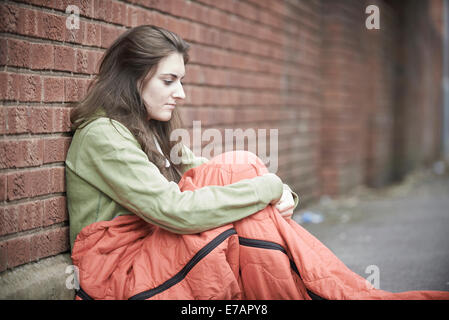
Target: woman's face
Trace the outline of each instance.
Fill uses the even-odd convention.
[[[153,76],[144,79],[141,95],[147,110],[148,120],[152,119],[160,121],[169,121],[176,104],[185,98],[185,93],[181,81],[185,74],[184,60],[182,54],[178,53],[172,53],[160,61]],[[138,81],[138,86],[140,86],[140,81]]]

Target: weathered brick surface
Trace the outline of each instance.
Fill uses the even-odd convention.
[[[355,0],[266,1],[254,0],[227,1],[199,0],[143,1],[70,0],[57,1],[21,0],[0,2],[0,272],[14,267],[68,250],[68,219],[65,194],[64,162],[71,139],[69,118],[70,102],[79,100],[85,95],[105,49],[127,28],[143,24],[154,24],[175,31],[192,44],[185,82],[186,99],[180,111],[192,139],[192,121],[201,121],[202,130],[214,128],[224,140],[226,129],[267,129],[265,144],[259,136],[260,148],[270,151],[269,129],[277,129],[278,175],[301,196],[301,203],[306,204],[325,194],[338,194],[364,183],[379,185],[387,183],[397,171],[402,173],[422,163],[429,163],[439,155],[439,100],[435,98],[440,87],[441,69],[441,20],[438,15],[442,1],[427,2],[416,0],[398,3],[390,0],[363,1]],[[378,5],[381,13],[381,30],[365,29],[365,7],[370,4]],[[67,5],[76,5],[80,10],[80,29],[66,29]],[[213,141],[218,146],[236,148],[227,141]],[[212,141],[199,141],[203,148]]]
[[[70,109],[61,107],[51,106],[44,106],[28,107],[24,105],[19,105],[17,106],[2,106],[5,122],[4,131],[8,134],[19,134],[30,133],[34,134],[43,133],[70,132],[69,113]]]

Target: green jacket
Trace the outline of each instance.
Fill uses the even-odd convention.
[[[110,220],[117,216],[127,214],[135,214],[148,222],[175,233],[183,234],[196,233],[220,226],[246,217],[264,208],[271,202],[280,198],[284,188],[291,189],[275,175],[271,174],[243,180],[227,186],[209,186],[193,191],[180,191],[177,183],[168,181],[148,158],[131,132],[122,124],[105,117],[101,117],[75,131],[66,160],[66,185],[70,227],[70,241],[72,249],[77,234],[86,226],[95,222]],[[206,158],[197,157],[185,146],[185,154],[182,160],[184,172],[207,161]],[[295,208],[298,202],[298,196],[294,192]]]

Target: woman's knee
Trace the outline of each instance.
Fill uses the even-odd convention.
[[[235,151],[230,151],[222,153],[216,156],[209,161],[209,163],[218,164],[236,164],[241,165],[263,163],[255,154],[249,151],[241,150],[237,150]]]
[[[231,151],[220,154],[214,157],[207,162],[200,166],[189,170],[180,181],[180,187],[187,190],[192,190],[196,188],[186,187],[190,182],[194,186],[217,185],[225,185],[234,183],[244,179],[249,179],[266,174],[268,170],[261,159],[251,152],[237,150],[239,151]]]
[[[216,156],[209,161],[209,164],[216,165],[222,165],[232,169],[232,171],[239,171],[252,169],[256,171],[258,176],[269,172],[268,170],[263,162],[257,155],[252,152],[243,150],[238,150],[232,151],[225,152]]]

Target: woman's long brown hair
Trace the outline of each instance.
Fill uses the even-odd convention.
[[[189,59],[188,52],[190,45],[174,33],[159,27],[151,25],[142,25],[126,31],[108,48],[102,58],[98,73],[89,87],[87,95],[80,101],[75,103],[70,115],[73,132],[98,117],[98,110],[104,110],[106,117],[118,121],[129,129],[140,144],[143,150],[147,155],[149,160],[156,165],[164,176],[170,181],[180,182],[181,174],[179,165],[175,165],[170,159],[170,150],[178,143],[169,139],[172,130],[182,127],[182,122],[176,108],[172,113],[171,120],[166,122],[159,121],[152,119],[147,121],[147,112],[140,94],[142,88],[137,87],[138,80],[153,76],[160,60],[172,53],[176,52],[182,54],[184,58],[184,64],[187,64]],[[165,158],[159,153],[153,139],[153,134],[158,141]],[[170,160],[170,167],[165,168],[165,159]]]

